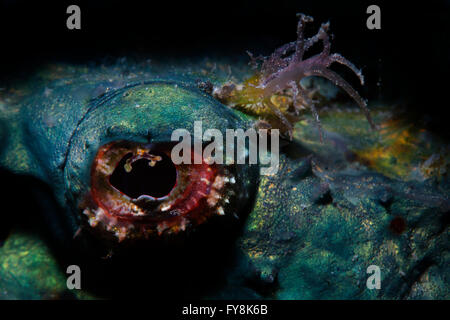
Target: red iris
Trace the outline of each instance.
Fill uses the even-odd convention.
[[[124,141],[118,141],[107,144],[100,148],[93,163],[91,173],[91,190],[81,207],[89,225],[107,235],[115,235],[119,241],[127,239],[146,238],[154,234],[171,233],[176,233],[190,226],[201,224],[215,214],[223,215],[234,191],[224,185],[234,183],[234,177],[221,166],[215,164],[209,165],[205,161],[201,164],[185,164],[175,165],[170,158],[171,146],[167,144],[151,145],[145,145]],[[193,163],[194,153],[191,151]]]

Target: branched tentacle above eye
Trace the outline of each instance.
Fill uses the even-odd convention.
[[[349,83],[336,73],[334,71],[324,68],[318,68],[316,69],[310,70],[305,74],[308,76],[316,76],[323,77],[333,82],[337,86],[341,88],[345,91],[354,99],[365,114],[369,123],[374,130],[375,126],[373,122],[369,111],[367,107],[367,103]]]
[[[253,113],[257,109],[256,115],[265,117],[275,116],[280,120],[276,124],[291,137],[295,122],[299,120],[298,113],[299,109],[298,100],[305,102],[302,106],[310,109],[314,117],[322,139],[321,127],[316,107],[310,98],[312,91],[301,86],[300,81],[308,76],[319,76],[330,80],[337,86],[341,88],[354,99],[365,114],[372,128],[375,128],[365,101],[351,85],[335,72],[329,69],[330,65],[336,62],[349,68],[359,79],[363,86],[364,78],[361,71],[355,65],[338,53],[331,54],[331,47],[329,31],[329,23],[323,23],[316,34],[309,38],[305,38],[304,31],[306,24],[312,22],[314,18],[301,14],[296,14],[299,18],[297,29],[297,40],[286,44],[278,48],[269,57],[259,57],[255,58],[250,54],[254,67],[258,65],[258,60],[262,61],[261,66],[257,74],[235,90],[229,95],[224,97],[223,93],[229,85],[216,90],[216,96],[222,101],[234,107],[240,107]],[[321,52],[304,60],[304,55],[312,46],[321,41],[323,48]],[[272,98],[281,95],[288,98],[282,103],[275,105],[270,102]],[[294,113],[291,112],[293,106]]]
[[[297,34],[296,49],[293,60],[297,62],[302,60],[303,58],[304,53],[307,49],[305,48],[304,39],[304,32],[303,32],[305,24],[313,21],[313,18],[300,13],[296,15],[299,17],[299,21],[297,27]]]
[[[330,59],[330,64],[334,62],[336,62],[346,66],[352,70],[358,77],[360,81],[361,85],[364,85],[364,77],[360,69],[359,70],[356,66],[341,55],[337,53],[335,53],[328,57],[329,61]]]
[[[322,143],[323,141],[323,132],[319,116],[316,109],[313,101],[309,98],[308,93],[301,85],[302,84],[298,84],[291,80],[290,85],[293,91],[293,98],[294,96],[293,102],[295,109],[299,108],[297,104],[298,103],[297,99],[299,95],[301,96],[303,101],[305,101],[307,105],[311,110],[312,113],[319,132],[319,138]]]
[[[289,139],[292,139],[292,135],[293,127],[291,123],[276,106],[275,107],[271,101],[268,101],[266,104],[275,114],[281,121],[283,124],[284,125],[286,126],[289,137]]]
[[[321,57],[327,57],[330,55],[331,45],[328,33],[329,26],[329,22],[322,24],[319,30],[316,35],[308,39],[305,43],[305,48],[304,50],[306,51],[312,47],[313,45],[319,41],[322,41],[323,47],[322,51],[320,54]]]

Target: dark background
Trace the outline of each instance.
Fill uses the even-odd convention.
[[[34,68],[47,61],[66,60],[76,63],[129,55],[185,57],[190,56],[238,55],[244,57],[247,48],[256,53],[269,54],[278,46],[296,38],[296,13],[301,12],[314,16],[315,22],[308,30],[308,35],[314,34],[322,21],[331,21],[331,32],[336,35],[332,43],[332,51],[340,53],[363,69],[366,79],[366,86],[361,89],[354,77],[343,74],[369,100],[383,99],[397,102],[408,111],[413,119],[444,135],[448,135],[446,114],[448,82],[447,76],[450,65],[450,1],[430,1],[422,2],[400,1],[335,1],[308,0],[242,1],[175,2],[171,1],[104,1],[8,1],[0,1],[0,38],[2,57],[0,61],[0,77],[7,82],[12,78],[22,78],[31,73]],[[381,30],[367,30],[366,25],[366,7],[372,3],[381,7]],[[67,30],[66,25],[66,9],[72,3],[81,7],[81,30]]]
[[[55,61],[69,61],[73,63],[104,62],[107,57],[111,58],[134,55],[172,57],[176,58],[204,56],[241,56],[246,59],[245,50],[268,55],[277,47],[296,38],[297,11],[315,17],[315,22],[308,30],[308,35],[313,35],[321,23],[329,20],[334,38],[331,51],[340,53],[363,69],[367,84],[362,88],[358,85],[355,77],[348,73],[344,76],[370,101],[382,100],[396,103],[410,115],[410,119],[448,138],[448,72],[450,65],[450,1],[429,1],[416,3],[409,1],[353,1],[325,0],[223,1],[211,1],[202,3],[163,1],[80,1],[76,0],[47,2],[43,1],[0,1],[0,88],[7,88],[16,80],[24,80],[38,67],[45,63]],[[20,179],[0,170],[1,195],[11,203],[24,205],[20,212],[35,217],[29,223],[31,229],[42,223],[34,211],[41,205],[33,198],[44,198],[40,193],[31,198],[28,190],[46,190],[34,180]],[[374,3],[381,7],[381,30],[367,30],[366,25],[366,7]],[[66,8],[74,3],[81,7],[81,30],[67,30],[66,25]],[[8,234],[15,218],[25,219],[20,215],[5,214],[0,225],[0,246]],[[217,268],[209,267],[212,273],[206,280],[217,278]],[[104,277],[105,289],[112,276],[107,273]],[[215,247],[217,253],[226,252],[228,248]],[[99,264],[99,273],[104,272],[104,266]],[[194,259],[185,252],[186,261]],[[223,247],[233,242],[221,241]],[[194,285],[185,285],[186,291]],[[94,283],[102,283],[96,277]],[[180,252],[180,262],[184,258]]]

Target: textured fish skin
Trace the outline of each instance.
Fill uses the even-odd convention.
[[[345,111],[348,104],[327,95],[327,101],[338,107],[321,114],[325,137],[323,145],[318,141],[315,126],[309,122],[300,122],[295,128],[293,141],[282,147],[280,172],[276,175],[256,179],[254,168],[242,175],[244,189],[255,190],[256,196],[246,219],[242,219],[242,231],[230,245],[235,254],[221,275],[204,278],[222,283],[213,292],[199,289],[203,272],[194,282],[175,282],[186,297],[195,290],[195,296],[206,298],[351,299],[449,299],[449,185],[447,176],[427,177],[386,175],[386,171],[353,159],[354,154],[378,144],[385,145],[391,142],[379,132],[371,132],[363,114]],[[76,198],[86,190],[90,163],[100,145],[124,137],[139,141],[165,141],[175,127],[191,129],[194,120],[202,119],[209,127],[220,129],[251,126],[250,118],[217,102],[198,87],[198,79],[219,85],[228,80],[228,64],[236,80],[243,80],[250,70],[237,63],[218,63],[214,69],[209,62],[182,64],[169,69],[163,64],[129,63],[125,61],[116,65],[91,67],[64,65],[49,66],[27,81],[2,92],[0,119],[0,167],[16,174],[34,176],[49,186],[62,210],[63,223],[67,226],[59,236],[60,241],[71,241],[79,224],[76,213]],[[0,298],[62,298],[67,290],[59,283],[65,280],[52,253],[45,250],[46,244],[37,236],[15,230],[0,249]],[[366,288],[367,267],[374,264],[380,266],[382,277],[381,290],[370,290]],[[414,169],[420,168],[419,153],[424,152],[424,144],[417,144],[419,149],[404,161]],[[375,123],[384,123],[393,115],[381,108],[372,111]],[[399,234],[394,232],[390,222],[397,217],[404,219],[407,228]],[[438,138],[428,137],[435,153],[442,145]],[[50,222],[61,214],[44,210]],[[205,255],[198,264],[206,263],[213,258]],[[79,298],[90,298],[90,294],[74,293]],[[330,91],[330,87],[321,84],[321,90]],[[36,276],[53,281],[36,281]],[[125,295],[133,297],[133,291],[127,290]],[[57,234],[56,226],[48,225]],[[117,289],[116,295],[125,293]],[[402,129],[400,125],[391,130]]]

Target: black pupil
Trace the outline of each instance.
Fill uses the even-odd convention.
[[[135,199],[142,195],[147,195],[155,198],[159,198],[168,195],[175,185],[177,172],[175,166],[169,157],[162,153],[151,153],[154,155],[161,156],[162,159],[156,163],[153,167],[149,165],[150,161],[146,159],[139,159],[132,163],[132,170],[127,173],[124,167],[126,160],[132,156],[131,152],[121,160],[111,176],[110,181],[111,185],[128,196]]]

